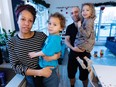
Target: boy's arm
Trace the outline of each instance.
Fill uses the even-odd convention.
[[[40,56],[45,56],[45,54],[41,51],[37,52],[29,52],[29,54],[28,54],[30,58],[32,58]]]
[[[55,54],[52,56],[43,56],[43,58],[47,61],[56,60],[60,58],[61,52],[60,52],[56,54]]]
[[[61,52],[58,53],[53,55],[54,56],[45,56],[45,54],[41,51],[39,52],[31,52],[28,54],[30,58],[38,57],[39,56],[43,56],[43,57],[46,61],[57,60],[59,57],[60,59]]]

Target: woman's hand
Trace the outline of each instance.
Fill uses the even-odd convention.
[[[50,77],[51,73],[52,75],[52,69],[55,67],[46,67],[42,69],[30,69],[29,67],[25,73],[26,75],[31,76],[29,75],[36,76],[42,76],[47,78]]]
[[[41,70],[39,74],[39,76],[42,76],[47,78],[50,77],[51,73],[52,75],[52,69],[55,67],[46,67],[42,69]]]

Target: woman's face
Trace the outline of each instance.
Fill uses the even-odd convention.
[[[33,15],[28,11],[27,10],[23,10],[19,15],[18,21],[17,22],[21,33],[25,34],[29,33],[32,27],[34,19]]]

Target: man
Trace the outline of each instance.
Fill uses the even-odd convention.
[[[88,73],[89,73],[87,69],[82,69],[82,68],[78,62],[77,62],[76,58],[77,56],[82,57],[83,57],[83,53],[84,53],[82,50],[78,49],[78,52],[76,52],[72,50],[74,46],[74,42],[76,38],[76,35],[78,31],[77,26],[78,28],[77,24],[80,19],[79,14],[80,14],[80,10],[79,7],[73,7],[71,11],[71,17],[74,22],[67,27],[65,37],[65,43],[70,49],[69,55],[68,66],[68,76],[70,80],[71,87],[74,87],[75,81],[75,76],[77,71],[77,67],[79,67],[80,75],[79,77],[82,82],[83,82],[83,86],[86,87],[87,87],[88,83]],[[86,64],[84,60],[85,65],[87,65],[87,62]]]

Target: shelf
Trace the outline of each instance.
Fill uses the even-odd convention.
[[[11,68],[11,64],[9,63],[2,62],[4,63],[0,64],[0,68]]]

